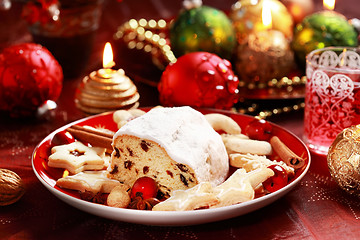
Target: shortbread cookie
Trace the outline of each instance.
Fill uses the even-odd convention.
[[[247,173],[245,169],[237,169],[225,182],[218,186],[214,188],[214,192],[219,199],[219,203],[212,207],[218,207],[227,206],[239,203],[248,201],[254,199],[255,195],[254,189],[265,180],[274,175],[274,173],[271,169],[267,168],[261,168]]]
[[[247,173],[244,168],[236,170],[225,182],[214,188],[212,188],[211,184],[207,182],[203,182],[188,190],[180,190],[174,191],[172,196],[168,199],[154,206],[153,210],[164,211],[173,211],[192,210],[202,208],[214,208],[232,205],[238,203],[245,202],[254,199],[255,195],[255,189],[264,181],[275,174],[270,168],[261,168]]]
[[[152,210],[155,211],[177,211],[194,210],[204,208],[209,208],[219,203],[219,199],[214,194],[212,185],[208,182],[202,182],[194,187],[187,190],[178,190],[174,191],[172,196],[168,199],[154,206]]]
[[[205,117],[212,127],[217,131],[223,131],[229,134],[240,134],[241,132],[241,128],[235,120],[234,120],[230,117],[223,114],[215,113],[209,113],[211,114],[206,114]]]
[[[294,168],[291,167],[282,161],[277,161],[275,160],[273,161],[269,159],[265,156],[261,156],[252,154],[245,154],[235,153],[229,155],[229,162],[231,166],[238,168],[243,168],[248,172],[264,167],[267,167],[271,165],[279,165],[284,168],[289,176],[294,174],[295,173]]]
[[[89,191],[96,193],[100,192],[101,193],[110,193],[113,188],[122,184],[118,181],[114,180],[107,177],[107,173],[106,169],[101,171],[86,171],[78,173],[77,174],[64,177],[57,180],[56,185],[62,188],[77,190],[82,192]]]
[[[251,139],[246,135],[241,133],[239,134],[229,134],[223,133],[222,135],[221,133],[222,140],[225,142],[229,141],[229,139]]]
[[[222,135],[222,139],[226,148],[228,154],[235,153],[248,153],[260,155],[271,155],[272,153],[272,147],[270,143],[266,141],[262,141],[249,139],[245,138],[242,134],[238,134],[234,136],[228,135]]]
[[[131,120],[135,119],[137,117],[141,116],[146,113],[145,111],[138,109],[131,109],[125,110],[121,109],[123,110],[118,110],[113,113],[113,119],[116,124],[117,124],[119,130],[123,125],[124,125]]]
[[[104,167],[104,161],[102,157],[105,151],[104,148],[100,148],[88,147],[78,141],[69,144],[61,145],[53,147],[51,151],[52,153],[48,159],[48,166],[56,168],[64,168],[68,170],[71,174],[75,174],[85,170],[102,170]]]

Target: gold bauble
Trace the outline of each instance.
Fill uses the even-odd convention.
[[[284,4],[277,0],[240,0],[233,5],[231,10],[229,16],[233,23],[236,33],[238,42],[240,43],[251,33],[262,31],[265,27],[262,21],[262,11],[265,1],[267,1],[266,6],[270,6],[269,7],[271,11],[272,21],[272,28],[281,32],[289,39],[292,39],[293,33],[293,19],[291,15],[287,9]]]
[[[355,125],[350,127],[343,130],[336,138],[330,147],[327,157],[327,161],[330,173],[332,177],[342,189],[351,194],[360,196],[360,125]]]

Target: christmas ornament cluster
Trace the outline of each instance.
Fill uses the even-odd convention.
[[[144,39],[158,43],[166,55],[172,57],[158,82],[159,97],[162,104],[166,106],[174,106],[187,105],[195,107],[212,107],[222,109],[228,109],[235,105],[239,97],[238,88],[240,84],[269,87],[268,83],[275,79],[290,76],[294,69],[304,71],[305,61],[305,56],[313,50],[329,46],[345,46],[356,47],[358,43],[358,34],[355,29],[344,16],[333,11],[322,11],[312,14],[313,7],[308,0],[242,0],[236,1],[227,13],[213,7],[203,5],[201,0],[184,0],[182,9],[178,13],[167,25],[166,31],[168,36],[163,39],[163,35],[155,33],[144,35]],[[24,45],[12,46],[3,50],[0,56],[0,110],[9,112],[13,115],[31,115],[47,100],[56,101],[61,91],[63,76],[62,68],[49,51],[43,47],[30,43]],[[270,14],[270,24],[266,25],[264,21],[264,9]],[[295,13],[291,11],[295,6],[302,10]]]
[[[304,73],[306,55],[316,49],[331,46],[345,46],[356,47],[358,43],[358,34],[355,29],[344,16],[333,11],[322,11],[312,14],[314,6],[307,1],[285,0],[281,2],[277,0],[240,0],[235,3],[227,14],[218,9],[203,5],[201,1],[184,1],[184,7],[169,25],[169,44],[175,55],[181,61],[169,64],[162,76],[159,86],[160,98],[162,103],[166,105],[190,105],[196,107],[209,107],[208,103],[199,101],[199,92],[207,92],[219,80],[215,76],[206,84],[192,84],[199,81],[197,76],[205,70],[195,67],[201,64],[194,59],[201,59],[197,54],[212,53],[228,61],[228,68],[246,84],[265,85],[273,79],[279,79],[290,76],[294,71]],[[271,26],[265,29],[262,19],[263,9],[268,9],[271,14]],[[218,104],[210,107],[229,109],[229,104]],[[234,92],[228,92],[229,101],[234,103]],[[295,6],[302,10],[294,15],[290,10]],[[185,72],[194,72],[185,76],[178,71],[179,67]],[[179,86],[175,92],[173,86]],[[187,58],[186,63],[182,58]],[[173,92],[177,97],[169,93]],[[196,54],[188,55],[195,52]]]

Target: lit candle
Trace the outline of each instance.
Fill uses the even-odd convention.
[[[286,76],[289,73],[293,66],[293,54],[290,48],[288,40],[282,32],[272,28],[272,18],[270,8],[264,3],[261,16],[262,18],[263,30],[249,34],[246,41],[246,44],[239,44],[237,55],[238,57],[235,65],[237,72],[242,80],[249,83],[250,82],[264,85],[266,88],[266,83],[273,78],[279,79]]]
[[[272,17],[269,2],[267,2],[267,1],[263,3],[263,6],[261,15],[262,19],[262,23],[265,29],[272,29]]]
[[[335,6],[335,0],[323,0],[323,7],[328,10],[334,10]]]
[[[113,60],[113,53],[111,45],[108,41],[105,45],[103,53],[103,63],[102,61],[103,68],[98,70],[96,73],[99,77],[101,77],[105,79],[110,79],[113,81],[114,79],[118,79],[118,77],[117,75],[119,70],[120,72],[120,76],[124,75],[125,73],[123,69],[119,69],[118,71],[112,69],[115,65],[115,63]]]
[[[314,14],[318,14],[326,16],[336,15],[337,17],[345,19],[347,21],[346,17],[342,14],[339,13],[335,11],[334,12],[335,6],[336,1],[334,0],[323,0],[323,10],[319,12],[318,12]]]
[[[95,114],[112,110],[119,109],[133,108],[138,106],[139,94],[136,87],[129,77],[125,75],[125,71],[123,69],[115,70],[111,68],[116,65],[113,59],[113,52],[110,43],[106,43],[104,48],[103,59],[103,68],[96,71],[91,72],[90,75],[85,77],[79,86],[76,95],[76,103],[77,107],[87,113]]]
[[[262,20],[262,9],[266,8],[270,10],[272,24],[272,28],[281,32],[289,39],[291,39],[293,35],[293,19],[291,15],[287,9],[284,4],[277,0],[238,0],[232,7],[231,11],[229,15],[233,23],[236,33],[238,42],[246,41],[247,36],[252,33],[262,31],[264,30],[264,26]]]
[[[106,68],[113,68],[111,67],[115,66],[115,62],[113,60],[113,53],[111,45],[108,41],[105,45],[104,49],[103,58],[103,67]]]

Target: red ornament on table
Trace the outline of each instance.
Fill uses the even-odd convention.
[[[160,95],[160,101],[163,106],[180,106],[185,105],[195,107],[213,107],[219,109],[229,109],[238,101],[238,85],[239,81],[232,69],[230,62],[221,58],[214,54],[206,52],[193,52],[184,55],[177,59],[175,63],[168,65],[162,75],[158,88]]]
[[[58,62],[48,50],[40,45],[32,43],[24,43],[6,48],[0,55],[0,110],[9,112],[10,116],[29,116],[34,114],[37,110],[45,101],[50,100],[56,101],[61,93],[63,77],[62,69]]]

